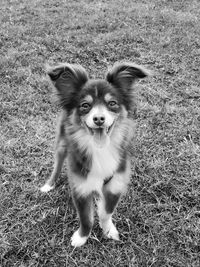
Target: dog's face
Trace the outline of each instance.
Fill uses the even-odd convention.
[[[120,64],[116,64],[107,74],[105,80],[92,80],[88,79],[87,73],[81,66],[65,64],[57,66],[58,67],[49,68],[48,73],[55,88],[62,108],[65,109],[71,121],[71,123],[79,129],[84,130],[86,134],[92,137],[96,145],[101,146],[105,145],[111,137],[113,132],[122,120],[127,117],[133,103],[132,100],[132,86],[135,80],[147,76],[147,71],[140,67],[129,63],[122,63]]]
[[[76,115],[77,117],[77,121],[80,121],[82,126],[88,134],[92,136],[94,140],[97,145],[102,145],[108,142],[116,123],[120,120],[122,116],[126,116],[125,107],[124,109],[123,104],[120,99],[120,95],[118,94],[116,89],[106,81],[100,80],[89,80],[83,87],[80,92]]]

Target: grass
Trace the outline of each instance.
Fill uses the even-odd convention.
[[[1,123],[0,128],[0,215],[0,263],[1,267],[82,266],[119,266],[140,267],[152,266],[195,267],[200,266],[200,103],[200,88],[199,67],[200,45],[199,31],[200,25],[200,3],[196,0],[160,0],[97,1],[87,0],[76,1],[38,0],[34,1],[22,0],[2,0],[0,14],[0,75],[1,79],[0,108]],[[120,204],[114,218],[121,235],[121,242],[116,242],[104,239],[97,223],[86,246],[74,250],[70,245],[70,237],[77,227],[78,223],[73,207],[64,169],[57,188],[49,194],[41,194],[38,189],[51,173],[53,160],[53,147],[57,108],[52,102],[51,91],[44,72],[44,63],[73,62],[82,64],[90,73],[91,77],[102,77],[108,66],[119,60],[127,60],[141,64],[152,70],[155,74],[150,79],[140,82],[137,87],[138,107],[136,118],[138,125],[132,163],[133,170],[130,188]]]

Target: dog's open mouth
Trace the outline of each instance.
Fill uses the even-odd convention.
[[[102,146],[105,145],[111,133],[114,126],[115,121],[114,123],[113,121],[112,125],[111,125],[107,127],[106,126],[102,127],[93,128],[89,127],[85,122],[85,124],[89,132],[93,137],[95,142],[98,146]]]
[[[97,133],[97,134],[101,134],[100,135],[105,133],[105,134],[109,135],[114,124],[114,122],[112,125],[108,127],[103,127],[93,128],[89,127],[86,123],[86,126],[88,129],[91,135],[93,135]]]

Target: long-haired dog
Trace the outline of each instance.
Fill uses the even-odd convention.
[[[73,199],[80,221],[80,228],[72,235],[71,242],[72,246],[78,247],[85,244],[90,234],[93,223],[93,197],[98,195],[97,202],[99,221],[104,233],[107,237],[115,240],[119,240],[119,234],[115,226],[112,221],[112,214],[121,196],[126,190],[130,177],[130,159],[129,150],[134,133],[134,123],[131,116],[132,110],[135,106],[133,97],[133,85],[136,80],[146,77],[149,73],[143,68],[131,63],[116,63],[107,73],[105,79],[97,80],[89,79],[87,73],[84,68],[79,65],[71,64],[63,64],[53,67],[49,67],[47,72],[56,91],[62,110],[58,126],[54,168],[51,176],[41,188],[41,192],[48,192],[54,187],[61,170],[65,158],[67,155],[67,161],[68,177]]]

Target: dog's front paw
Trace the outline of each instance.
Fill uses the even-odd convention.
[[[78,229],[76,232],[75,231],[71,238],[71,245],[75,247],[79,247],[85,244],[88,238],[88,236],[84,237],[81,237],[79,231]]]
[[[118,241],[120,240],[119,235],[119,233],[115,226],[112,222],[109,222],[109,224],[103,227],[103,231],[106,237],[114,240]]]
[[[54,187],[55,186],[51,186],[47,183],[43,185],[40,189],[41,192],[46,193],[53,189]]]
[[[120,240],[119,237],[119,233],[115,226],[114,225],[113,223],[111,227],[109,230],[106,234],[107,237],[114,240],[119,241]]]

